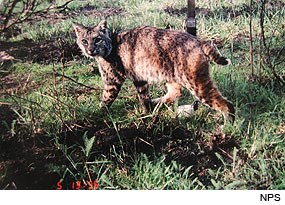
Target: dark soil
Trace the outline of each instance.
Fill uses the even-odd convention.
[[[170,15],[173,16],[183,16],[187,17],[186,16],[188,9],[189,8],[185,7],[178,9],[170,6],[166,6],[168,7],[164,8],[164,12],[165,12]],[[196,7],[195,10],[196,14],[205,15],[209,15],[211,12],[211,10],[206,8],[202,8]]]
[[[22,74],[21,76],[12,74],[4,76],[1,78],[0,79],[0,95],[5,95],[14,94],[12,95],[18,94],[27,93],[38,88],[41,84],[40,82],[36,82],[31,79],[29,74],[28,73],[26,74]]]
[[[16,60],[37,62],[40,63],[48,64],[53,62],[57,62],[63,59],[67,61],[72,60],[77,56],[82,55],[78,47],[75,43],[71,45],[64,41],[59,38],[55,39],[41,42],[35,42],[31,40],[26,39],[21,41],[13,42],[8,42],[0,41],[0,52],[4,51],[11,56]],[[1,58],[0,61],[1,63]]]
[[[91,5],[87,5],[87,6],[82,7],[78,10],[74,10],[67,8],[66,9],[59,12],[41,13],[39,13],[32,18],[27,21],[31,24],[35,24],[33,23],[41,21],[44,19],[50,24],[55,24],[60,22],[69,18],[75,18],[76,16],[83,15],[87,16],[91,18],[100,18],[103,16],[109,16],[122,15],[126,12],[121,8],[111,7],[105,8],[101,8],[101,9]]]
[[[0,180],[0,189],[52,189],[55,182],[60,177],[52,173],[48,173],[46,169],[46,165],[54,162],[58,162],[58,151],[55,150],[48,138],[34,134],[28,133],[24,126],[19,130],[14,130],[17,134],[12,132],[11,125],[18,123],[17,116],[10,106],[6,105],[1,105],[0,108],[0,151],[0,175],[5,178]]]
[[[90,5],[82,7],[78,13],[78,14],[82,14],[90,16],[100,16],[98,17],[106,16],[110,16],[121,15],[125,14],[125,13],[124,9],[115,7],[111,7],[99,9],[94,6]]]

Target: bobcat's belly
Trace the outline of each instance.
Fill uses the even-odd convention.
[[[155,66],[155,65],[145,63],[147,64],[144,64],[136,65],[133,69],[129,70],[128,75],[129,73],[129,77],[133,79],[146,81],[150,83],[152,82],[154,83],[158,83],[164,81],[170,81],[172,77],[171,76],[173,75],[171,75],[164,70]]]

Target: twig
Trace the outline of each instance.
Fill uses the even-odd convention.
[[[6,95],[12,98],[16,104],[17,105],[19,105],[18,101],[15,99],[17,98],[21,100],[23,100],[38,106],[39,107],[46,111],[45,107],[44,109],[42,105],[35,101],[30,100],[22,97],[7,93],[6,91],[5,93],[2,94],[5,95]]]
[[[102,89],[100,88],[96,88],[86,85],[82,83],[78,82],[70,77],[67,76],[63,74],[56,72],[51,73],[54,74],[54,75],[63,77],[79,85],[87,88],[93,90],[98,91],[102,91]]]
[[[138,139],[150,146],[153,147],[154,147],[153,144],[150,143],[143,139],[139,137],[138,138]]]
[[[13,103],[4,102],[0,102],[0,105],[13,105]]]
[[[46,13],[52,10],[59,10],[61,11],[66,8],[68,4],[72,2],[74,0],[70,0],[59,6],[54,6],[51,4],[46,8],[42,9],[38,11],[33,11],[36,9],[37,5],[35,5],[36,0],[32,2],[31,5],[27,5],[29,4],[29,1],[25,2],[23,2],[23,10],[17,14],[19,14],[19,16],[15,19],[12,20],[14,21],[9,24],[9,22],[11,19],[13,12],[15,9],[17,3],[22,2],[19,0],[14,0],[9,10],[7,15],[4,16],[6,16],[4,21],[3,26],[0,27],[0,33],[3,32],[7,31],[10,28],[15,25],[23,22],[29,19],[30,17],[40,13]],[[24,7],[27,6],[27,8]]]
[[[250,0],[250,19],[249,23],[250,31],[250,57],[251,71],[251,75],[254,76],[254,72],[253,57],[253,45],[252,30],[252,2],[254,1]]]
[[[63,10],[67,8],[67,5],[73,1],[74,0],[70,0],[68,1],[62,5],[54,8],[58,9],[63,9]]]
[[[67,107],[69,107],[69,105],[63,102],[57,98],[50,95],[47,95],[39,92],[35,92],[35,94],[45,97],[46,97],[57,102],[58,103],[65,105]]]
[[[17,0],[13,1],[13,2],[8,12],[8,14],[7,14],[3,23],[3,28],[5,28],[8,23],[10,18],[11,18],[12,14],[13,11],[16,6],[16,5],[19,1],[20,0]],[[8,4],[10,3],[9,1]],[[7,6],[8,8],[8,5]]]
[[[278,82],[284,85],[285,83],[281,77],[277,74],[275,70],[275,66],[272,63],[270,56],[270,51],[268,46],[267,45],[265,36],[264,25],[264,16],[266,0],[262,0],[262,4],[261,9],[260,18],[261,36],[264,48],[265,48],[266,54],[266,62],[268,65],[272,73]]]
[[[227,157],[232,160],[233,160],[233,157],[228,153],[224,150],[222,148],[218,147],[219,150]]]

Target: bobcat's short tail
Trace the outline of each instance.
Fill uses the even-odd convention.
[[[231,64],[231,61],[228,59],[227,59],[219,54],[217,50],[211,45],[206,42],[203,42],[202,45],[202,49],[205,54],[211,61],[221,65],[227,65]]]

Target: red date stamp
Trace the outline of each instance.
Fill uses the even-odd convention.
[[[79,180],[71,182],[70,186],[66,188],[68,188],[74,190],[97,190],[99,188],[99,184],[98,184],[97,180],[91,181],[80,181]],[[62,181],[58,181],[56,185],[57,186],[57,190],[62,190],[64,186],[65,189],[65,187],[62,183]]]

